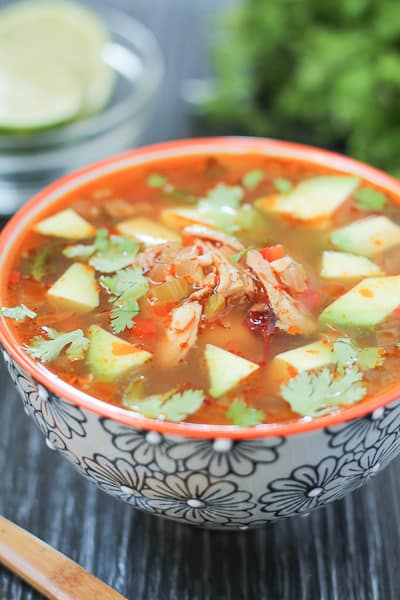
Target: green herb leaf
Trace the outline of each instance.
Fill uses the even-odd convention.
[[[221,183],[220,183],[208,192],[205,198],[200,201],[199,205],[200,211],[206,202],[207,208],[216,209],[237,209],[239,206],[244,194],[243,189],[239,186],[231,186]]]
[[[119,246],[123,252],[134,253],[138,251],[138,242],[131,238],[123,236],[113,235],[111,237],[111,243]]]
[[[65,257],[70,258],[88,258],[93,254],[95,250],[94,245],[90,245],[76,244],[78,245],[70,246],[66,247],[62,252]]]
[[[333,344],[333,351],[335,359],[339,367],[344,367],[344,366],[353,364],[357,361],[358,355],[359,350],[355,344],[351,339],[347,338],[340,338],[335,340]]]
[[[280,193],[285,194],[290,192],[292,188],[292,184],[290,180],[283,178],[277,178],[275,179],[274,180],[274,184],[276,188]]]
[[[91,256],[96,252],[106,252],[110,246],[110,242],[108,239],[108,230],[104,228],[97,231],[93,244],[88,245],[80,244],[75,245],[66,247],[63,251],[64,256],[68,258],[87,258]]]
[[[241,427],[249,427],[257,425],[263,422],[265,418],[264,412],[248,406],[244,401],[237,399],[232,402],[226,414],[227,418],[235,425]]]
[[[113,240],[106,250],[98,252],[92,256],[89,262],[90,265],[98,271],[105,273],[110,273],[118,271],[132,264],[136,257],[139,248],[139,244],[133,240],[129,240],[128,244],[127,239],[119,236],[113,236],[117,240]]]
[[[294,377],[286,384],[281,387],[281,395],[290,405],[293,411],[303,416],[315,417],[323,415],[343,405],[349,405],[359,401],[366,395],[367,390],[361,382],[362,374],[358,367],[354,366],[341,371],[337,374],[325,368],[315,373],[305,371]]]
[[[46,327],[42,327],[49,339],[39,336],[34,337],[31,342],[25,349],[32,358],[45,362],[51,362],[57,358],[67,345],[68,347],[66,351],[67,356],[70,361],[81,360],[88,347],[89,341],[84,335],[83,331],[79,329],[67,333],[57,332],[56,330]]]
[[[240,228],[236,222],[240,204],[244,194],[243,189],[239,186],[230,186],[223,184],[219,184],[209,191],[205,198],[201,199],[198,204],[198,210],[206,219],[210,221],[219,229],[227,233],[233,233]]]
[[[370,369],[378,367],[382,365],[385,359],[384,349],[379,347],[373,347],[359,348],[350,338],[338,338],[333,344],[333,352],[339,368],[343,368],[350,365],[357,364],[363,369]]]
[[[247,190],[252,191],[260,184],[264,177],[264,173],[261,169],[257,169],[249,172],[244,175],[242,179],[242,184]]]
[[[353,194],[355,201],[356,206],[359,210],[366,211],[382,211],[387,201],[385,194],[377,190],[370,188],[361,188]]]
[[[98,229],[94,242],[94,247],[95,251],[100,252],[106,252],[109,247],[110,241],[109,243],[108,236],[108,230],[104,228],[103,228],[99,230]]]
[[[385,357],[384,349],[377,347],[371,347],[367,348],[360,349],[358,356],[359,365],[365,370],[380,367],[384,363]]]
[[[48,247],[42,249],[36,253],[34,257],[30,266],[30,272],[34,280],[41,281],[46,273],[46,265],[47,259],[52,249],[49,245]]]
[[[147,182],[148,187],[156,188],[164,186],[167,182],[167,179],[163,176],[159,174],[152,174],[148,177]]]
[[[231,257],[231,261],[234,263],[238,263],[242,258],[244,256],[254,247],[250,246],[238,252],[232,256]]]
[[[137,300],[148,292],[149,284],[147,278],[144,276],[140,267],[133,267],[131,268],[122,270],[111,276],[100,276],[100,283],[106,287],[112,294],[119,297],[124,295]]]
[[[111,326],[114,333],[118,334],[125,330],[126,328],[131,329],[134,325],[133,319],[139,314],[140,310],[139,305],[137,301],[132,299],[128,299],[122,303],[117,305],[112,309],[110,314],[111,320]]]
[[[133,320],[140,310],[137,300],[146,294],[149,288],[149,283],[146,277],[144,276],[140,267],[133,267],[133,268],[122,270],[118,272],[113,276],[100,276],[100,283],[104,286],[111,292],[113,296],[110,300],[117,305],[111,310],[111,325],[114,332],[119,333],[126,328],[131,328],[135,325]]]
[[[142,399],[135,398],[130,398],[129,391],[124,400],[124,405],[132,409],[149,418],[163,419],[174,422],[181,422],[190,415],[198,411],[204,400],[204,392],[201,390],[186,390],[182,392],[176,392],[176,390],[171,390],[165,394],[155,395]]]
[[[27,307],[23,303],[19,306],[13,307],[2,307],[1,312],[2,316],[16,320],[23,321],[27,318],[34,319],[38,314]]]

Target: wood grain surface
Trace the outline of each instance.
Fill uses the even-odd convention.
[[[47,448],[41,435],[23,411],[21,404],[3,366],[0,366],[0,513],[31,531],[68,556],[131,600],[398,600],[400,596],[400,458],[369,482],[367,487],[351,496],[307,517],[285,520],[256,531],[241,533],[212,533],[174,524],[134,510],[97,490],[73,470],[65,460]],[[129,8],[130,12],[149,26],[158,37],[166,56],[166,75],[160,100],[150,127],[143,139],[143,143],[189,136],[193,130],[180,98],[181,81],[186,77],[199,77],[207,74],[206,45],[220,0],[109,0]],[[0,568],[0,600],[36,600],[41,597],[8,571]]]

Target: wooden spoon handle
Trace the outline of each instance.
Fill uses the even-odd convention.
[[[47,598],[51,600],[127,600],[125,598],[74,562],[31,534],[4,518],[0,516],[0,562],[27,582]]]

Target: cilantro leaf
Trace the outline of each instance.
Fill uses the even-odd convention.
[[[373,347],[359,348],[350,338],[338,338],[333,344],[333,353],[339,367],[340,368],[357,363],[363,369],[370,369],[378,367],[383,364],[385,358],[383,348]]]
[[[305,371],[294,377],[286,384],[281,387],[281,395],[290,405],[293,411],[303,416],[315,417],[323,415],[342,405],[349,405],[359,401],[366,395],[366,388],[361,383],[362,373],[356,366],[335,373],[326,368],[314,373]]]
[[[370,188],[361,188],[353,194],[355,201],[356,206],[359,210],[366,211],[379,211],[383,209],[387,201],[387,197],[384,193],[374,189]]]
[[[90,258],[89,264],[97,270],[101,272],[114,272],[124,268],[130,265],[136,257],[139,247],[138,242],[128,237],[113,235],[109,238],[107,229],[101,229],[97,231],[93,244],[88,245],[78,244],[73,246],[69,246],[63,250],[64,257],[73,258]]]
[[[94,247],[95,251],[101,252],[105,252],[108,249],[109,245],[108,234],[108,230],[104,228],[103,228],[99,230],[98,230],[95,237],[94,243]]]
[[[32,358],[46,362],[51,362],[57,358],[67,345],[68,347],[66,351],[67,356],[70,361],[81,360],[84,356],[84,354],[88,347],[89,341],[84,335],[83,331],[79,329],[66,333],[58,332],[55,330],[44,326],[43,329],[49,339],[47,339],[42,336],[37,336],[32,339],[30,344],[24,347],[26,351]]]
[[[264,177],[264,172],[260,169],[255,169],[245,174],[242,179],[242,184],[247,190],[252,191],[260,184]]]
[[[252,246],[250,246],[244,249],[231,256],[231,261],[234,263],[238,263],[242,258],[244,256],[252,249]]]
[[[263,422],[265,418],[264,412],[248,406],[245,402],[239,399],[237,399],[232,402],[226,414],[227,418],[235,425],[241,427],[248,427],[257,425]]]
[[[208,192],[205,198],[200,201],[199,208],[201,209],[202,205],[212,209],[237,209],[244,195],[243,189],[239,186],[231,186],[221,183],[220,183]]]
[[[34,257],[30,266],[30,272],[32,276],[35,281],[41,281],[46,273],[46,265],[47,259],[52,249],[49,246],[42,249],[36,253]]]
[[[292,184],[290,180],[283,178],[277,178],[275,179],[274,180],[274,184],[276,188],[280,193],[285,194],[290,192],[292,188]]]
[[[239,210],[240,204],[244,194],[243,189],[239,186],[230,186],[223,184],[219,184],[210,190],[204,198],[199,201],[198,206],[198,210],[206,219],[210,221],[219,229],[227,233],[232,233],[236,231],[240,228],[236,222]]]
[[[66,247],[63,251],[64,256],[68,258],[87,258],[91,256],[96,252],[104,252],[108,249],[109,245],[108,234],[108,230],[104,228],[97,231],[93,244],[87,245],[82,244],[78,244],[71,246]]]
[[[163,176],[159,174],[151,174],[147,179],[147,184],[149,187],[156,188],[164,186],[167,182],[167,179]]]
[[[76,244],[78,245],[69,246],[65,248],[62,252],[65,257],[70,258],[87,258],[91,256],[95,250],[94,245],[90,245]]]
[[[135,325],[133,320],[140,310],[137,300],[146,294],[149,288],[149,283],[146,277],[144,276],[140,267],[134,267],[129,269],[125,269],[118,272],[113,276],[100,276],[100,283],[104,286],[111,292],[113,296],[111,300],[115,305],[111,312],[111,324],[112,328],[115,333],[120,333],[126,328],[131,328]]]
[[[203,403],[204,399],[204,392],[201,390],[194,390],[190,389],[182,392],[176,392],[176,390],[172,390],[164,394],[150,396],[140,400],[136,397],[130,399],[128,394],[124,399],[124,405],[130,408],[149,418],[163,419],[174,422],[180,422],[187,418],[188,416],[197,412]]]
[[[194,390],[191,389],[175,393],[162,405],[162,415],[168,420],[175,422],[183,421],[188,416],[198,411],[202,405],[204,400],[204,392],[201,390]]]
[[[133,267],[128,269],[124,269],[111,276],[101,276],[100,279],[101,284],[105,286],[112,294],[119,297],[127,294],[129,297],[137,300],[148,292],[149,284],[147,278],[144,276],[140,267]]]
[[[126,236],[112,235],[111,240],[112,244],[115,244],[120,247],[123,252],[133,253],[138,251],[138,242],[135,240]]]
[[[125,330],[126,328],[131,329],[134,325],[133,319],[139,314],[140,310],[139,306],[136,300],[132,299],[128,299],[128,300],[116,306],[112,309],[110,314],[111,318],[111,326],[114,333],[118,334]]]
[[[358,348],[351,339],[347,338],[339,338],[333,342],[333,349],[334,357],[339,367],[344,367],[344,366],[353,364],[357,361],[358,353]]]
[[[370,347],[368,348],[363,348],[359,351],[358,358],[359,363],[362,369],[371,369],[382,366],[385,359],[384,349],[377,347]]]
[[[27,307],[23,303],[19,306],[13,307],[3,307],[1,310],[1,315],[5,317],[20,321],[24,321],[26,317],[27,318],[34,319],[38,314]]]
[[[112,240],[106,249],[96,252],[89,261],[89,264],[98,271],[106,273],[110,273],[118,271],[130,265],[136,257],[140,245],[135,241],[128,239],[121,236],[112,236]]]

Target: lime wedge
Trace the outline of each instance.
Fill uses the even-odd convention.
[[[62,0],[17,2],[0,9],[0,128],[15,130],[37,129],[51,126],[92,114],[104,107],[113,92],[114,72],[103,60],[106,45],[110,41],[107,29],[95,13],[80,5]]]

